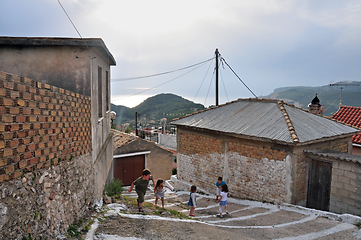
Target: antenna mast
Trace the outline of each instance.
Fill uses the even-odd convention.
[[[330,86],[335,86],[340,87],[340,108],[342,104],[342,91],[344,85],[344,87],[351,86],[360,86],[360,84],[350,84],[352,83],[347,84],[337,83],[339,84],[335,83],[337,84],[330,84]]]

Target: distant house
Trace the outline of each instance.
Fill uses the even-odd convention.
[[[125,133],[112,129],[113,135],[113,142],[114,146],[112,172],[110,172],[111,178],[122,180],[124,185],[130,185],[135,179],[141,175],[144,168],[148,168],[156,179],[162,178],[162,179],[166,180],[170,179],[172,172],[172,162],[173,156],[172,152],[159,146],[154,143],[133,135]]]
[[[350,125],[354,127],[361,128],[361,108],[359,107],[345,106],[341,106],[339,109],[331,118],[344,123]],[[361,133],[359,133],[352,136],[352,143],[353,147],[352,150],[352,154],[361,155]]]
[[[170,124],[177,125],[177,176],[179,181],[178,186],[182,186],[181,182],[195,185],[210,192],[215,193],[214,186],[218,177],[222,176],[229,186],[229,192],[231,196],[239,198],[278,203],[290,203],[325,210],[340,212],[352,212],[345,203],[344,208],[339,208],[340,202],[344,203],[347,196],[342,195],[344,186],[340,182],[343,178],[334,178],[339,174],[346,174],[343,170],[337,170],[348,164],[360,164],[354,161],[348,162],[341,156],[350,153],[352,148],[351,139],[359,130],[343,124],[285,103],[281,101],[265,99],[241,99],[173,120]],[[348,197],[351,191],[357,199],[361,197],[357,192],[356,187],[349,187]],[[324,158],[331,156],[329,152],[334,152],[342,154],[325,162]],[[356,175],[350,173],[347,177],[352,176],[354,180]]]

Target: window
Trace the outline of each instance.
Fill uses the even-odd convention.
[[[98,117],[101,118],[103,116],[102,111],[102,68],[100,67],[98,67]]]
[[[106,71],[106,111],[109,111],[110,101],[110,88],[109,73],[110,72]]]

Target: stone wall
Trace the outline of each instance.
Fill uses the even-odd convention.
[[[0,239],[21,239],[30,235],[35,239],[55,239],[60,236],[66,236],[68,226],[85,216],[93,205],[92,199],[94,192],[94,180],[88,176],[93,176],[93,170],[91,154],[90,153],[65,161],[61,161],[57,164],[45,169],[41,169],[30,172],[24,172],[20,178],[10,180],[2,183],[0,187],[0,209],[3,209],[3,214],[0,218]]]
[[[94,189],[96,176],[92,152],[91,107],[90,97],[85,96],[43,83],[37,82],[27,78],[0,72],[0,205],[0,239],[21,239],[29,234],[36,239],[54,239],[59,235],[65,235],[69,225],[86,214],[87,210],[99,199],[94,199]]]
[[[178,162],[178,179],[184,181],[194,184],[198,187],[215,194],[216,190],[215,184],[219,176],[222,176],[229,186],[229,193],[232,197],[279,203],[287,201],[287,195],[290,190],[290,175],[291,162],[285,158],[289,155],[285,150],[272,148],[230,137],[207,134],[199,132],[191,132],[178,129],[178,134],[182,143],[179,147],[179,151],[177,156]]]

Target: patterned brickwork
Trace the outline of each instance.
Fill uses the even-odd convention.
[[[49,85],[34,81],[30,79],[0,72],[0,182],[9,180],[20,177],[25,170],[30,171],[47,167],[58,162],[91,152],[91,103],[90,98],[76,93]]]

